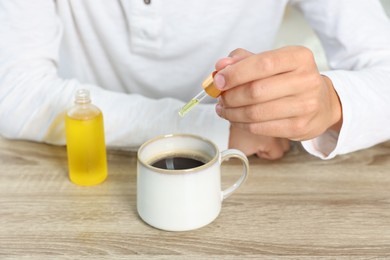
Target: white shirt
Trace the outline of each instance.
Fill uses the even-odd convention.
[[[331,79],[341,100],[343,112],[343,125],[339,135],[327,132],[315,139],[302,142],[307,151],[323,159],[365,148],[390,139],[390,23],[378,1],[354,0],[278,0],[212,0],[153,0],[149,6],[141,0],[119,0],[115,1],[99,0],[0,0],[0,135],[8,138],[33,140],[61,145],[65,144],[64,123],[64,113],[72,104],[76,89],[85,88],[90,90],[93,102],[102,110],[104,117],[106,140],[108,147],[136,149],[146,140],[158,135],[181,132],[198,134],[213,140],[222,150],[228,146],[229,123],[216,115],[214,100],[210,99],[211,104],[200,104],[183,118],[178,116],[178,109],[201,90],[201,83],[214,69],[215,62],[237,48],[243,48],[255,53],[271,49],[286,6],[290,2],[300,9],[321,40],[327,56],[331,70],[323,73]]]

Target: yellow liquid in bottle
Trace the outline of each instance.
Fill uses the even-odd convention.
[[[72,182],[79,185],[88,186],[99,184],[107,178],[107,171],[106,148],[104,138],[103,116],[101,112],[97,116],[87,119],[76,119],[66,115],[66,122],[67,149],[68,157],[69,177]]]

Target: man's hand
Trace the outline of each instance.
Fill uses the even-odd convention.
[[[236,128],[231,125],[230,132],[229,148],[233,148],[238,149],[248,156],[252,155],[256,155],[261,158],[270,160],[274,160],[284,157],[285,152],[289,151],[290,147],[290,143],[288,139],[271,137],[264,136],[252,134],[240,128]]]
[[[224,91],[216,108],[218,115],[230,121],[233,129],[240,128],[255,135],[283,138],[300,141],[310,139],[320,135],[329,128],[339,131],[341,126],[342,118],[342,111],[338,96],[330,80],[326,77],[319,74],[312,52],[304,47],[287,47],[258,54],[254,54],[242,49],[238,49],[232,52],[228,58],[221,59],[216,65],[218,72],[214,77],[214,81],[217,87]]]

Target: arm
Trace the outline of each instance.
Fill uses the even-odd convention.
[[[331,71],[320,72],[330,79],[340,99],[343,112],[343,122],[340,132],[329,130],[318,137],[303,142],[303,146],[310,152],[322,158],[329,159],[339,154],[343,154],[365,148],[390,139],[389,123],[390,113],[390,89],[388,83],[390,79],[390,23],[379,1],[367,1],[361,0],[353,1],[353,7],[350,1],[334,1],[293,1],[302,12],[307,20],[317,33],[324,47]]]
[[[178,109],[185,103],[171,98],[153,99],[134,94],[124,94],[103,89],[96,85],[80,82],[75,79],[63,79],[58,76],[57,69],[59,48],[62,36],[62,26],[56,14],[54,1],[40,0],[35,1],[21,0],[4,1],[0,7],[0,74],[0,135],[10,138],[31,140],[63,145],[65,141],[63,117],[66,110],[72,103],[75,90],[81,88],[86,88],[90,90],[93,103],[97,105],[103,112],[105,123],[106,141],[108,146],[135,149],[146,140],[157,135],[178,132],[185,132],[203,135],[213,140],[222,148],[226,148],[228,140],[229,125],[214,114],[214,105],[201,105],[192,113],[184,118],[180,118],[177,114]],[[203,130],[206,125],[209,131]]]
[[[355,1],[353,12],[348,10],[348,1],[298,1],[300,7],[304,8],[313,26],[323,33],[322,40],[327,46],[332,71],[320,73],[317,68],[311,51],[302,47],[289,47],[258,54],[249,54],[244,50],[236,50],[226,59],[222,59],[219,63],[230,63],[215,76],[216,85],[225,91],[217,108],[217,113],[234,124],[255,134],[286,138],[301,141],[306,149],[311,153],[325,159],[331,158],[338,154],[347,153],[370,146],[390,138],[390,134],[383,125],[382,118],[390,118],[388,103],[390,91],[386,84],[390,79],[390,50],[389,23],[378,2],[372,9],[371,2]],[[352,24],[354,28],[363,28],[359,31],[351,29]]]

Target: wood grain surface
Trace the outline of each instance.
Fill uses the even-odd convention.
[[[108,151],[109,177],[105,183],[92,187],[79,187],[68,181],[66,148],[24,141],[13,141],[0,138],[0,259],[275,259],[279,258],[304,259],[390,259],[390,142],[361,151],[324,161],[307,154],[300,146],[296,146],[285,158],[272,162],[250,157],[251,172],[247,182],[235,193],[225,201],[220,215],[214,222],[204,228],[187,232],[166,232],[150,227],[139,218],[136,211],[136,153],[121,151]],[[234,182],[241,172],[241,166],[239,160],[230,160],[222,166],[224,188]]]

